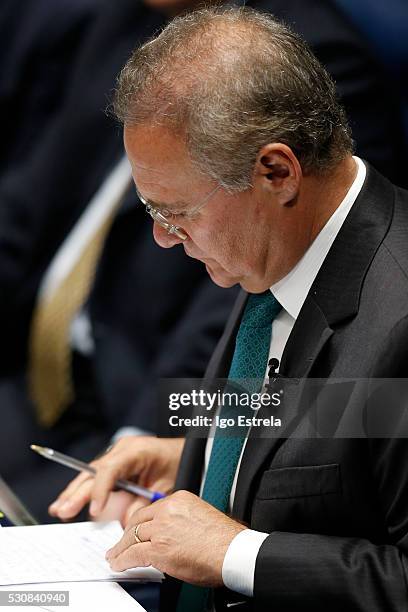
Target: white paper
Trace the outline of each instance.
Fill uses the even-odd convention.
[[[61,606],[53,606],[48,604],[33,606],[23,606],[24,612],[44,610],[48,612],[83,612],[97,610],[100,612],[132,612],[146,612],[144,608],[116,583],[112,582],[84,582],[74,583],[70,582],[68,583],[47,583],[32,585],[4,586],[0,587],[0,591],[69,591],[69,607]],[[16,606],[2,606],[0,610],[16,610]]]
[[[0,585],[28,584],[50,582],[107,581],[152,581],[157,582],[163,580],[163,574],[154,568],[136,568],[120,572],[113,572],[105,559],[105,552],[120,540],[123,532],[118,520],[107,523],[89,522],[1,528],[0,533]]]

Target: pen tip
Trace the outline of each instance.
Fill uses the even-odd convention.
[[[36,452],[40,451],[42,447],[40,447],[40,446],[33,444],[30,445],[31,450],[36,451]]]

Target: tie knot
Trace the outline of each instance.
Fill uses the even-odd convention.
[[[280,304],[269,290],[260,294],[250,294],[244,313],[241,324],[241,326],[258,328],[267,326],[272,324],[273,319],[277,316],[281,309],[281,305]]]

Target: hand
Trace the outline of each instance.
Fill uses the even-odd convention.
[[[133,512],[130,510],[136,502],[139,505],[136,507],[142,507],[141,498],[122,490],[118,490],[109,494],[107,501],[101,512],[97,516],[97,521],[106,521],[119,520],[123,526],[125,526]],[[150,502],[146,499],[146,506]]]
[[[154,437],[140,436],[129,436],[119,440],[109,452],[90,464],[98,471],[95,476],[83,472],[72,481],[49,508],[49,513],[62,519],[68,519],[74,517],[87,503],[91,502],[90,513],[94,518],[99,518],[105,507],[115,482],[119,478],[137,478],[137,482],[142,486],[165,493],[170,492],[174,487],[176,475],[185,439],[162,439]],[[127,496],[121,495],[117,518],[127,520],[131,512],[150,503],[146,499],[136,496]],[[113,503],[111,497],[109,505]]]
[[[163,572],[186,582],[203,586],[216,587],[222,585],[222,567],[225,555],[232,539],[246,527],[230,518],[188,491],[179,491],[168,497],[136,511],[131,518],[120,541],[108,551],[106,557],[114,571],[122,571],[131,567],[152,565]],[[143,543],[135,543],[135,528],[139,524],[138,536]]]

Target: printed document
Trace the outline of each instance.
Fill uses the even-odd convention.
[[[90,581],[126,581],[159,582],[164,578],[163,574],[153,567],[129,569],[123,572],[113,572],[105,559],[105,552],[120,540],[123,531],[118,520],[107,523],[88,522],[12,527],[3,527],[0,531],[0,585]]]

